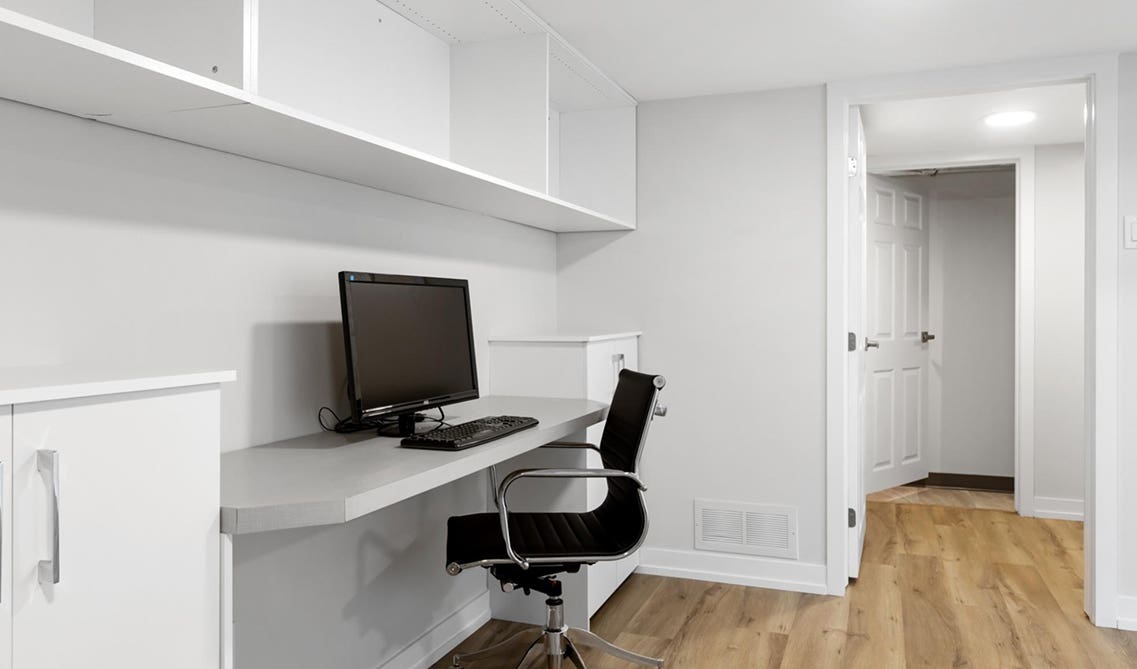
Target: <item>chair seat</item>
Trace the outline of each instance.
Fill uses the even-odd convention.
[[[515,551],[525,558],[564,556],[571,558],[565,562],[589,562],[580,558],[620,555],[634,546],[639,534],[627,532],[627,528],[606,527],[597,513],[514,513],[509,514],[511,542]],[[490,559],[508,559],[498,513],[483,513],[448,518],[447,563],[463,564]]]

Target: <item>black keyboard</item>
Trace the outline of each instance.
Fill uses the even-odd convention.
[[[439,450],[459,450],[475,446],[504,437],[515,432],[536,426],[538,422],[535,418],[511,416],[490,416],[451,426],[432,430],[403,439],[401,443],[404,447]]]

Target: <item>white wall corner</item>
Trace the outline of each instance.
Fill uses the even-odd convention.
[[[1133,596],[1119,595],[1117,605],[1117,627],[1122,630],[1137,631],[1137,596]]]
[[[730,555],[711,552],[644,547],[641,551],[641,563],[637,569],[638,573],[654,575],[815,594],[827,594],[826,565],[787,560]]]
[[[1084,521],[1084,501],[1080,499],[1073,499],[1035,496],[1033,500],[1033,517],[1063,520]]]
[[[457,645],[473,634],[476,630],[490,620],[490,597],[488,590],[478,595],[425,632],[376,669],[426,669],[436,662]]]

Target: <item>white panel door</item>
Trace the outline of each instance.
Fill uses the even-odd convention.
[[[170,390],[15,406],[13,419],[15,532],[14,561],[13,666],[29,669],[74,669],[78,667],[114,667],[118,669],[200,669],[217,666],[219,655],[219,390],[215,386]],[[55,452],[56,474],[51,475],[51,452]],[[51,490],[57,480],[58,506]],[[52,537],[57,529],[59,538],[57,551]],[[57,584],[50,564],[58,566]]]
[[[859,106],[850,109],[850,150],[857,167],[851,171],[848,181],[849,210],[848,215],[850,254],[848,285],[853,310],[849,315],[849,330],[861,336],[865,331],[865,250],[867,214],[867,183],[865,135]],[[848,399],[849,435],[855,448],[848,464],[850,468],[849,507],[856,513],[856,523],[849,529],[849,578],[858,578],[865,536],[865,500],[863,470],[865,367],[864,349],[855,345],[848,355],[849,384],[853,391]]]
[[[928,231],[926,197],[907,189],[894,180],[871,176],[868,180],[869,218],[867,237],[867,333],[865,359],[867,378],[865,404],[865,494],[926,478],[928,472],[925,443],[929,365],[928,344],[922,340],[928,318]]]
[[[11,441],[12,433],[11,406],[0,406],[0,669],[11,669],[12,653],[12,522],[11,471],[12,454]]]

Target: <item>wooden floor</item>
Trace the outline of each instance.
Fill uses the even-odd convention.
[[[931,505],[940,506],[1014,511],[1014,494],[1009,492],[980,491],[972,490],[914,486],[901,486],[873,493],[867,496],[868,501]]]
[[[865,553],[860,578],[839,598],[634,574],[591,621],[594,632],[631,650],[666,658],[668,669],[793,669],[929,667],[985,669],[1003,667],[1091,668],[1137,667],[1137,633],[1094,628],[1082,612],[1082,523],[1025,518],[1003,511],[896,503],[869,502]],[[479,649],[526,627],[492,620],[458,648],[465,650]],[[626,669],[635,665],[585,654],[589,669]],[[513,668],[517,659],[468,665],[472,668]],[[535,654],[529,667],[544,667]],[[434,668],[449,667],[449,655]]]

